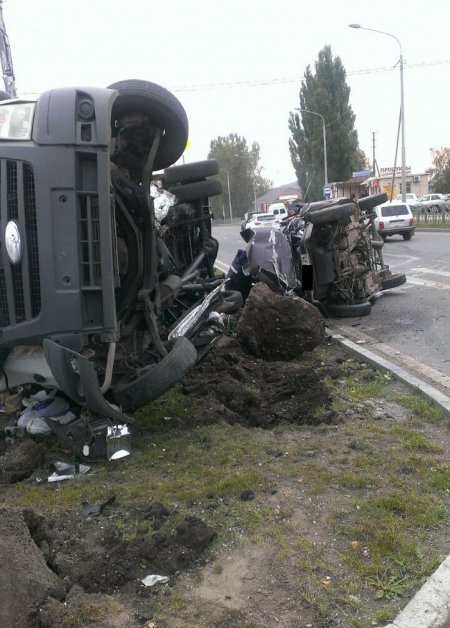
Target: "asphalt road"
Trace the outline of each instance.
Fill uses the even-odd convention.
[[[418,231],[410,241],[405,241],[399,236],[388,238],[383,249],[385,260],[393,272],[406,273],[407,283],[398,288],[384,292],[374,305],[369,316],[358,318],[336,320],[330,319],[330,325],[337,324],[344,334],[347,330],[349,336],[364,338],[385,345],[395,352],[409,356],[421,364],[431,367],[450,378],[450,233],[437,232],[433,233]],[[215,227],[213,234],[219,241],[220,245],[218,259],[223,270],[227,269],[238,248],[245,248],[245,244],[239,235],[239,225]]]

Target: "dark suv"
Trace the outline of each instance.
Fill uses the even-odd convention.
[[[107,88],[65,88],[48,91],[36,98],[0,101],[0,364],[2,371],[0,390],[19,386],[57,387],[75,402],[102,416],[123,417],[120,410],[132,411],[161,394],[184,375],[197,359],[199,347],[214,336],[215,326],[207,320],[209,313],[223,302],[222,279],[215,276],[214,263],[219,245],[212,235],[208,197],[221,192],[217,161],[211,160],[169,168],[183,154],[188,134],[188,121],[181,103],[166,89],[147,81],[131,80],[113,84]],[[149,192],[156,178],[159,188],[156,200]]]

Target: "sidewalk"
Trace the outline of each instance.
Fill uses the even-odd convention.
[[[393,621],[383,628],[450,628],[450,554]],[[380,370],[392,372],[397,378],[410,387],[419,390],[443,409],[450,418],[450,397],[429,383],[433,372],[437,374],[438,372],[421,365],[422,369],[418,371],[416,360],[409,363],[416,372],[410,372],[382,355],[389,352],[386,344],[381,347],[375,345],[375,351],[365,347],[339,333],[340,325],[333,325],[326,329],[333,339]],[[439,383],[449,384],[443,388],[450,390],[450,379],[440,374],[442,379]],[[428,368],[428,381],[421,380],[421,370]]]

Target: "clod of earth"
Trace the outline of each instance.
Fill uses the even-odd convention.
[[[300,358],[305,352],[311,351],[321,343],[324,337],[325,323],[323,316],[316,307],[299,297],[276,294],[264,283],[257,283],[252,289],[248,297],[237,327],[237,339],[249,353],[267,360],[288,360]]]

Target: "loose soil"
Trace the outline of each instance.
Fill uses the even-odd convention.
[[[47,484],[52,460],[71,457],[52,437],[17,439],[12,445],[0,440],[0,534],[0,625],[21,628],[53,627],[246,628],[271,626],[306,628],[381,626],[393,618],[448,552],[449,433],[446,419],[403,386],[354,358],[329,340],[295,361],[268,361],[248,355],[234,338],[224,336],[178,387],[134,416],[132,456],[115,462],[93,463],[91,473],[60,484]],[[115,499],[97,516],[83,516],[82,501],[102,503],[113,495]],[[369,524],[382,510],[390,524],[378,534]],[[153,573],[169,579],[147,588],[140,580]]]

